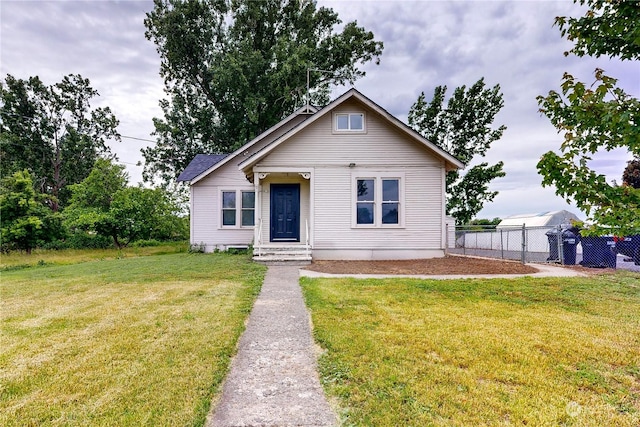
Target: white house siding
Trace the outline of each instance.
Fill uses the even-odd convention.
[[[313,215],[313,255],[315,259],[332,258],[348,259],[352,258],[363,259],[420,258],[443,255],[443,161],[399,131],[391,127],[374,112],[357,103],[344,103],[336,112],[365,112],[366,133],[333,133],[333,112],[326,115],[284,143],[256,165],[266,170],[270,167],[298,167],[313,168],[313,204],[315,211]],[[367,177],[375,172],[403,174],[405,220],[403,228],[352,228],[352,182],[353,176]],[[262,217],[269,217],[267,210]]]
[[[224,250],[231,246],[245,246],[251,244],[254,238],[254,232],[253,227],[232,228],[221,228],[220,190],[236,190],[253,191],[254,187],[238,169],[238,164],[247,156],[255,153],[284,133],[291,127],[303,121],[307,116],[301,115],[291,119],[286,125],[275,129],[261,140],[245,150],[242,150],[218,169],[195,183],[191,187],[191,233],[190,240],[192,245],[204,245],[207,252],[217,249]],[[256,220],[258,215],[256,211]]]
[[[232,160],[213,173],[191,186],[191,235],[190,239],[192,245],[205,245],[205,251],[210,252],[216,249],[224,250],[231,246],[246,246],[252,243],[254,235],[253,227],[231,228],[221,228],[220,207],[221,198],[220,191],[225,190],[238,190],[253,191],[254,187],[237,168],[237,162]]]

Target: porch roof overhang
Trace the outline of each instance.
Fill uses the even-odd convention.
[[[255,181],[255,176],[257,176],[258,180],[264,180],[267,176],[272,175],[278,176],[279,175],[298,175],[304,179],[309,180],[313,173],[313,168],[305,167],[267,167],[257,166],[252,168],[252,172],[245,174],[246,179],[252,183]]]
[[[296,135],[331,111],[339,105],[348,100],[353,98],[361,102],[384,118],[392,125],[406,135],[440,158],[444,161],[446,171],[464,169],[465,164],[455,157],[431,142],[407,125],[389,113],[384,109],[355,89],[352,88],[321,109],[315,114],[289,131],[273,141],[257,152],[239,163],[238,168],[247,176],[251,174],[254,166],[283,143]]]

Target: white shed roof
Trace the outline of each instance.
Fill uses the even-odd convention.
[[[522,214],[510,216],[503,219],[497,227],[498,228],[512,227],[525,225],[526,227],[547,226],[555,226],[563,224],[570,224],[572,220],[579,220],[579,217],[573,213],[565,210],[561,210],[557,211],[552,211],[533,214]]]

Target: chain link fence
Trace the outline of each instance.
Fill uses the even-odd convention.
[[[580,264],[587,267],[604,268],[616,268],[617,254],[625,255],[625,260],[640,265],[640,235],[618,238],[612,236],[594,237],[582,237],[577,229],[567,226],[525,227],[527,226],[511,227],[481,226],[477,225],[459,226],[447,224],[447,245],[449,253],[513,260],[525,263],[556,263],[566,265]]]

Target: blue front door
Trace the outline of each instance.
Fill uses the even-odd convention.
[[[300,184],[271,184],[271,214],[270,241],[300,241],[300,222],[299,218],[300,204]]]

